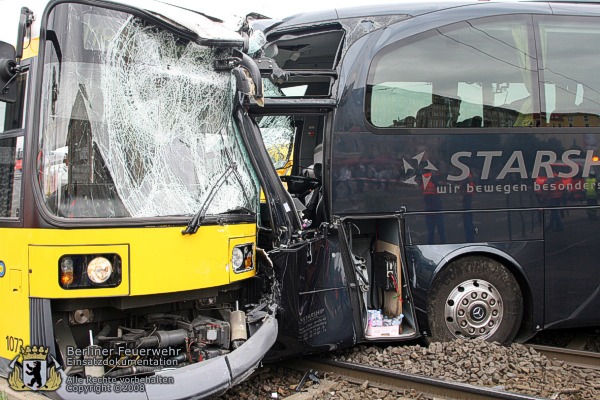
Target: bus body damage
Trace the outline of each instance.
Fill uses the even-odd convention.
[[[404,254],[401,210],[396,213],[369,215],[357,214],[346,216],[332,213],[331,202],[337,188],[331,186],[331,176],[336,173],[330,155],[336,144],[329,137],[341,101],[338,96],[341,63],[352,45],[364,36],[409,17],[401,15],[364,18],[355,16],[341,19],[323,12],[323,20],[300,19],[298,24],[260,20],[249,21],[248,31],[251,39],[259,33],[266,35],[266,43],[252,55],[259,66],[265,86],[265,105],[251,104],[250,111],[261,130],[263,142],[285,188],[302,223],[301,239],[295,247],[274,249],[271,254],[277,280],[285,290],[280,299],[278,317],[281,326],[277,343],[266,358],[277,359],[297,354],[308,354],[344,348],[364,341],[409,340],[419,336],[419,329],[410,292],[407,288],[408,276]]]

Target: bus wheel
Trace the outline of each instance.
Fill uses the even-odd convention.
[[[432,340],[445,341],[457,338],[478,338],[508,344],[515,336],[519,328],[523,313],[523,303],[522,296],[518,283],[514,277],[501,263],[484,257],[468,257],[451,264],[437,276],[429,293],[428,314]]]

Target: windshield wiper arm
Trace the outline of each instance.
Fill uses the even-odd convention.
[[[205,218],[207,210],[214,197],[218,190],[232,173],[234,173],[237,169],[237,163],[234,162],[229,165],[225,171],[221,175],[209,193],[207,197],[197,213],[195,215],[190,221],[187,226],[182,232],[183,235],[190,234],[195,234],[201,225]]]

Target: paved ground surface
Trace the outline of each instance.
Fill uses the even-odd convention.
[[[6,379],[0,377],[0,400],[38,400],[47,399],[47,397],[30,391],[15,391],[10,388]]]

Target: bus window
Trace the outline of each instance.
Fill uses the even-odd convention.
[[[366,106],[368,119],[376,128],[434,128],[535,126],[533,117],[537,102],[534,81],[535,58],[532,52],[531,36],[527,19],[519,17],[509,22],[493,18],[467,21],[419,34],[385,48],[375,56],[369,71]]]
[[[419,111],[428,107],[431,103],[433,90],[431,82],[390,82],[387,84],[375,85],[372,90],[371,114],[372,118],[371,122],[377,126],[389,126],[390,118],[394,112],[397,117],[392,122],[392,126],[397,127],[416,127],[416,117]],[[395,104],[393,110],[389,109],[388,101],[393,97]]]
[[[283,80],[276,74],[263,79],[267,97],[321,97],[330,96],[332,86],[337,75],[335,68],[339,61],[344,35],[344,31],[337,25],[327,27],[315,30],[309,29],[302,29],[295,32],[290,32],[278,38],[277,43],[268,45],[264,51],[265,55],[272,58],[278,66],[286,71],[286,76]],[[272,85],[276,86],[279,90],[267,90]],[[317,70],[324,75],[315,74]]]
[[[544,45],[541,49],[541,62],[545,63],[541,69],[541,80],[544,84],[544,102],[542,110],[545,114],[544,124],[553,127],[600,127],[600,78],[597,73],[598,68],[593,66],[598,64],[598,53],[593,46],[588,45],[600,39],[600,30],[595,19],[583,17],[579,18],[555,17],[557,18],[540,18],[539,28],[539,34]],[[577,62],[572,61],[577,58]]]

